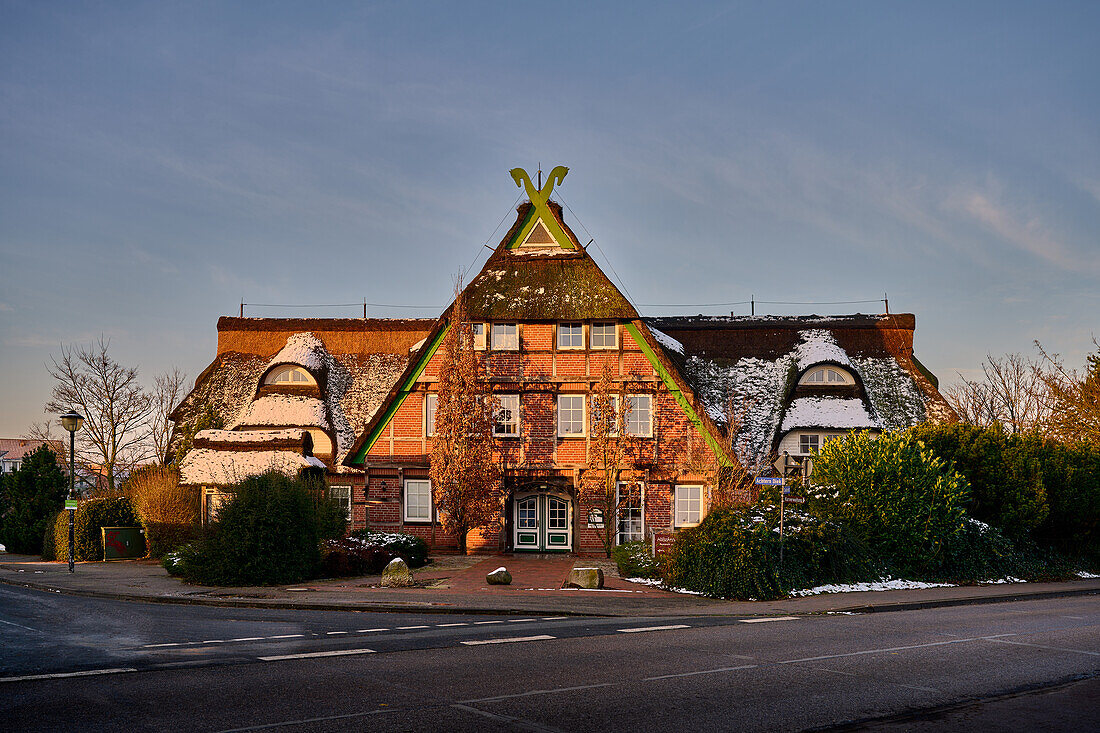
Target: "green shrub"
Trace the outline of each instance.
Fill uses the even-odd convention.
[[[325,577],[344,577],[379,574],[398,554],[381,546],[353,537],[347,537],[339,539],[328,540],[321,544],[321,566],[320,573]]]
[[[141,527],[141,522],[129,499],[125,497],[112,498],[99,498],[81,501],[76,512],[75,523],[75,543],[76,559],[82,561],[98,561],[104,559],[104,553],[101,527]],[[65,529],[64,551],[67,558],[67,522]],[[62,545],[58,542],[59,552]]]
[[[428,560],[428,547],[424,540],[417,536],[408,534],[383,532],[361,529],[351,533],[350,537],[392,553],[402,558],[410,568],[420,567],[426,564]]]
[[[46,561],[53,561],[57,560],[56,534],[58,521],[61,515],[66,516],[66,528],[67,526],[67,511],[61,510],[50,517],[44,529],[43,535],[42,558]]]
[[[620,576],[624,578],[656,578],[661,576],[661,566],[658,560],[650,554],[648,544],[642,541],[632,541],[615,546],[612,551],[612,556],[617,566]]]
[[[965,527],[965,506],[969,496],[966,480],[910,433],[885,433],[876,438],[862,431],[826,443],[814,461],[814,480],[819,486],[813,491],[815,511],[822,518],[847,527],[873,554],[896,572],[906,577],[915,577],[942,566],[947,543]]]
[[[25,457],[19,470],[0,478],[0,490],[3,494],[3,499],[0,503],[0,541],[10,553],[27,554],[38,554],[43,548],[43,538],[53,515],[63,507],[68,488],[68,479],[61,466],[55,453],[44,445]]]
[[[323,505],[313,484],[299,479],[291,479],[275,471],[251,477],[229,488],[232,497],[220,510],[205,536],[182,556],[182,570],[186,580],[211,585],[261,585],[295,583],[313,576],[319,564],[320,521],[318,508]]]

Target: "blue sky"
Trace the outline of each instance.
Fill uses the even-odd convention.
[[[519,193],[506,171],[564,164],[572,170],[558,192],[613,265],[635,302],[687,304],[744,301],[846,301],[890,297],[891,310],[917,313],[916,354],[946,383],[978,368],[986,353],[1031,352],[1034,339],[1080,365],[1100,324],[1100,8],[1094,3],[443,3],[80,3],[0,2],[0,366],[0,435],[20,435],[41,413],[51,385],[42,365],[65,344],[109,336],[113,353],[149,378],[176,365],[195,377],[214,357],[217,316],[235,313],[239,303],[383,303],[438,306],[448,299],[453,275],[476,259]],[[879,312],[869,305],[765,306],[772,313]],[[252,314],[358,315],[362,309],[248,310]],[[371,316],[437,315],[434,308],[371,308]],[[748,311],[739,307],[642,308],[643,313]]]

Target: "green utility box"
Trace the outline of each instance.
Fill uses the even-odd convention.
[[[105,560],[130,559],[143,557],[145,553],[145,545],[144,530],[139,527],[101,527]]]

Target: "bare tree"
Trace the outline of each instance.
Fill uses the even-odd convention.
[[[443,340],[434,431],[431,449],[430,472],[433,500],[445,529],[456,536],[459,554],[465,554],[469,530],[483,527],[500,518],[502,506],[499,471],[493,460],[493,422],[497,406],[473,349],[471,327],[466,323],[461,284],[458,280],[455,290],[456,295],[449,319],[448,330]]]
[[[1009,354],[999,359],[989,355],[982,365],[983,380],[967,380],[960,375],[961,382],[947,389],[945,395],[963,421],[982,426],[1001,425],[1013,433],[1035,430],[1042,426],[1049,415],[1046,385],[1040,364],[1019,354]]]
[[[1049,354],[1037,340],[1036,345],[1043,359],[1043,368],[1040,374],[1046,389],[1048,414],[1047,427],[1051,436],[1066,442],[1084,441],[1100,447],[1100,342],[1094,337],[1093,342],[1097,352],[1086,356],[1086,365],[1083,373],[1067,369],[1058,354]]]
[[[174,367],[171,371],[155,377],[154,384],[151,394],[152,406],[148,428],[148,447],[152,453],[157,464],[163,466],[168,464],[171,447],[172,424],[168,416],[184,396],[185,373]]]
[[[617,381],[609,365],[605,362],[600,379],[590,397],[591,404],[587,466],[580,482],[579,491],[591,506],[600,510],[603,515],[603,528],[599,534],[606,556],[611,557],[622,510],[627,506],[642,501],[640,485],[635,482],[624,482],[620,491],[620,482],[633,441],[626,428],[627,422],[628,399],[623,383]]]
[[[724,418],[724,432],[718,444],[726,455],[722,456],[705,440],[701,433],[705,428],[701,425],[689,434],[686,450],[678,463],[681,470],[703,477],[710,488],[710,508],[725,507],[752,502],[753,477],[769,466],[774,458],[772,453],[757,454],[746,439],[738,439],[752,405],[751,401],[734,393],[727,399]]]
[[[90,346],[61,346],[61,360],[51,357],[52,366],[46,366],[55,383],[51,397],[44,407],[46,413],[63,413],[75,408],[85,416],[84,427],[76,434],[78,452],[83,463],[99,466],[106,478],[108,491],[114,493],[116,474],[120,468],[132,466],[144,457],[142,444],[147,432],[147,423],[153,408],[152,399],[138,381],[137,368],[120,366],[108,353],[109,341],[101,337],[97,343]]]

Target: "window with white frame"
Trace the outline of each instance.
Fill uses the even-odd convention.
[[[208,524],[216,519],[221,509],[231,498],[230,494],[211,488],[204,487],[203,496],[203,520],[204,524]]]
[[[638,482],[625,483],[620,481],[616,486],[618,513],[617,544],[633,541],[639,541],[644,539],[644,500],[642,484]]]
[[[429,480],[423,479],[409,479],[404,481],[404,522],[431,522],[431,485]]]
[[[619,396],[614,394],[607,395],[608,409],[608,413],[607,417],[608,423],[607,434],[613,436],[618,434],[619,412]],[[591,404],[590,425],[592,426],[593,434],[602,429],[602,420],[604,419],[597,395],[591,395]]]
[[[675,512],[674,523],[678,527],[699,525],[702,515],[702,502],[703,486],[684,485],[675,487]]]
[[[559,395],[557,402],[558,412],[557,419],[559,436],[574,436],[585,435],[585,395]]]
[[[349,485],[334,485],[328,487],[329,497],[337,503],[345,512],[347,521],[350,523],[352,518],[352,487]]]
[[[819,435],[815,434],[806,434],[804,433],[799,436],[799,452],[802,454],[808,454],[815,453],[819,448]]]
[[[830,367],[819,367],[808,372],[800,379],[800,384],[813,385],[845,385],[854,384],[854,380],[848,373],[841,369]]]
[[[591,349],[613,349],[617,347],[617,324],[613,322],[598,322],[591,325]]]
[[[558,325],[557,330],[557,348],[562,350],[577,349],[582,349],[584,345],[583,332],[583,324],[579,323],[563,323]]]
[[[434,426],[438,402],[438,395],[435,393],[426,393],[424,401],[424,417],[425,435],[429,437],[434,436],[435,432]]]
[[[520,424],[520,395],[496,395],[499,405],[494,422],[494,435],[501,437],[518,437]]]
[[[631,395],[628,396],[626,420],[626,430],[629,435],[640,437],[650,437],[652,433],[652,395]]]
[[[491,325],[491,348],[494,350],[518,350],[519,346],[518,333],[518,325],[514,323],[495,323]]]
[[[299,366],[287,365],[275,369],[269,373],[265,380],[265,384],[272,385],[315,385],[316,381],[305,369]]]
[[[472,341],[472,345],[475,350],[485,350],[486,346],[486,338],[485,323],[470,323],[470,329]]]

